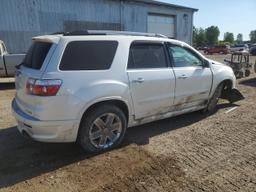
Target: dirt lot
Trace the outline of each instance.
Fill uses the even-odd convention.
[[[129,129],[123,145],[118,149],[96,156],[90,156],[83,153],[79,146],[72,144],[49,144],[33,142],[22,137],[15,128],[16,124],[11,114],[10,108],[11,100],[15,93],[13,83],[0,83],[0,192],[7,191],[59,191],[63,192],[68,191],[176,191],[222,191],[226,192],[243,191],[256,191],[256,102],[256,74],[238,82],[238,87],[247,99],[232,105],[222,101],[218,106],[218,110],[215,114],[208,116],[197,112],[172,118]],[[210,57],[223,61],[223,56],[214,55]],[[237,109],[227,113],[235,105]]]

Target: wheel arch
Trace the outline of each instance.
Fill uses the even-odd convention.
[[[225,79],[223,80],[219,83],[215,89],[215,91],[217,87],[221,84],[223,84],[223,87],[221,93],[221,97],[228,91],[230,91],[233,87],[233,81],[230,79]]]
[[[226,85],[227,88],[232,89],[233,87],[233,81],[230,79],[226,79],[221,82],[222,83],[224,84],[224,88]]]
[[[218,86],[222,84],[223,84],[223,88],[222,89],[220,98],[223,98],[227,93],[229,91],[234,87],[233,82],[231,79],[225,79],[221,81],[216,85],[216,86],[213,93],[214,93]]]
[[[129,119],[130,110],[129,106],[127,102],[119,98],[103,98],[101,99],[96,101],[90,104],[85,108],[83,110],[81,113],[80,117],[80,121],[78,127],[76,135],[76,138],[78,138],[78,136],[80,128],[81,123],[84,117],[85,118],[86,118],[86,114],[90,113],[91,111],[97,107],[105,104],[114,105],[121,109],[124,113],[128,123]]]
[[[129,118],[129,108],[126,102],[122,100],[118,99],[105,99],[107,100],[102,100],[94,103],[89,106],[85,109],[81,118],[82,121],[82,119],[86,114],[90,112],[97,107],[101,105],[109,104],[110,105],[114,105],[121,109],[124,113],[127,119],[128,122]]]
[[[219,85],[223,83],[223,88],[222,93],[224,89],[224,88],[228,88],[229,91],[230,89],[234,88],[233,80],[229,78],[226,78],[221,80],[217,83],[214,83],[214,84],[211,91],[210,98],[212,97],[215,91]]]

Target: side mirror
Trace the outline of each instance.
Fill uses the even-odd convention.
[[[208,60],[204,60],[203,63],[203,68],[208,68],[209,66],[209,61]]]

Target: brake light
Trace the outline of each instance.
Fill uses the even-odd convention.
[[[39,96],[56,96],[61,86],[62,82],[61,80],[55,79],[35,79],[29,78],[26,84],[26,90],[27,94]]]

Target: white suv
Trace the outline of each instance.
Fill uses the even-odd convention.
[[[161,119],[198,110],[212,111],[215,107],[219,97],[226,98],[232,102],[242,99],[242,95],[235,89],[235,77],[231,68],[222,64],[207,59],[197,51],[183,42],[169,39],[160,35],[136,33],[104,31],[86,31],[42,36],[33,38],[33,43],[22,64],[18,68],[16,76],[16,86],[17,92],[12,104],[13,112],[17,120],[19,131],[35,140],[46,142],[73,142],[78,141],[85,150],[91,152],[100,152],[117,146],[122,140],[126,132],[126,128]]]

